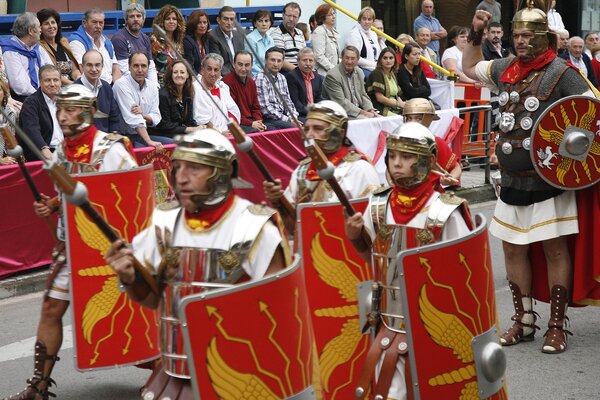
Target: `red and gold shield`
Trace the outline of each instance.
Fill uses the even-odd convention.
[[[592,185],[600,180],[600,100],[582,96],[569,96],[554,103],[540,115],[532,131],[530,153],[534,167],[538,174],[549,184],[560,189],[573,190],[581,189]]]
[[[230,288],[215,290],[185,297],[182,301],[179,309],[183,319],[183,331],[193,388],[197,399],[207,400],[214,399],[234,400],[243,399],[282,399],[297,395],[318,391],[318,365],[302,270],[297,259],[293,265],[280,273],[257,281],[240,284]]]
[[[503,382],[505,358],[499,343],[494,282],[486,223],[483,217],[478,216],[478,227],[465,237],[400,252],[398,256],[399,274],[409,351],[409,357],[413,389],[421,399],[454,399],[473,398],[508,399]]]
[[[371,267],[360,257],[344,233],[344,214],[343,205],[337,203],[324,203],[300,204],[297,211],[300,222],[298,231],[299,249],[303,262],[306,286],[309,298],[310,314],[315,335],[320,368],[320,375],[324,399],[349,399],[354,398],[355,383],[369,347],[369,336],[361,333],[362,328],[359,321],[358,284],[372,279]],[[368,198],[351,202],[357,211],[363,212],[368,203]]]
[[[166,145],[164,148],[160,149],[149,147],[139,149],[135,151],[136,159],[139,165],[145,165],[152,164],[154,169],[153,173],[154,177],[155,199],[156,203],[159,204],[168,201],[173,198],[174,194],[169,178],[171,173],[172,165],[171,155],[175,146],[173,145]]]
[[[155,311],[143,307],[121,292],[116,274],[103,258],[110,244],[103,234],[80,209],[63,202],[67,237],[67,253],[71,268],[71,296],[73,323],[74,344],[76,355],[76,368],[80,371],[141,363],[159,357],[157,317]],[[126,171],[87,174],[74,177],[88,188],[90,201],[121,237],[130,242],[135,235],[150,224],[154,205],[154,185],[153,170],[150,165]]]

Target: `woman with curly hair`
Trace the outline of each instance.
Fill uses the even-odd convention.
[[[40,23],[41,30],[40,41],[40,47],[47,52],[51,60],[59,69],[61,73],[61,81],[63,85],[71,84],[81,76],[79,65],[73,54],[67,38],[62,36],[60,15],[54,9],[46,8],[37,12],[37,17]]]
[[[184,56],[198,75],[200,73],[201,63],[205,55],[210,53],[208,37],[208,33],[210,30],[209,16],[204,10],[196,10],[189,15],[186,25],[186,35],[183,42],[184,52]]]
[[[183,53],[183,42],[185,34],[185,22],[183,16],[177,7],[167,4],[160,9],[154,20],[154,24],[159,26],[165,31],[168,38],[177,48],[173,50],[166,42],[161,39],[160,35],[156,32],[154,28],[151,37],[151,45],[153,57],[156,66],[159,82],[162,84],[164,73],[167,67],[173,60],[177,58],[175,50]]]
[[[375,68],[368,77],[366,83],[367,92],[372,101],[373,105],[379,112],[382,116],[390,116],[401,115],[401,111],[404,106],[404,101],[401,100],[401,91],[398,85],[396,75],[398,68],[398,64],[394,49],[387,47],[381,51]]]

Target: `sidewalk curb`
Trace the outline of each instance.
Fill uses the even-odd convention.
[[[0,300],[32,293],[44,290],[49,272],[48,268],[42,267],[36,269],[32,272],[27,273],[0,281]],[[485,185],[469,188],[459,189],[455,192],[457,196],[463,197],[471,204],[473,204],[496,200],[494,190],[491,184],[483,184]]]

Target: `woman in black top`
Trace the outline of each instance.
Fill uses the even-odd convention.
[[[430,86],[423,71],[420,66],[420,61],[421,49],[418,47],[410,44],[406,44],[402,51],[402,63],[399,68],[397,75],[398,85],[400,86],[403,100],[409,100],[413,98],[422,98],[429,99],[431,92]]]
[[[71,84],[81,76],[79,65],[72,52],[68,40],[62,36],[60,15],[54,9],[46,8],[37,12],[37,17],[40,23],[41,28],[40,45],[48,54],[50,58],[59,69],[61,73],[61,84],[66,85]]]
[[[199,128],[193,118],[193,105],[194,89],[192,83],[192,78],[181,60],[175,60],[167,66],[163,79],[164,85],[159,91],[159,107],[161,115],[161,121],[157,126],[149,129],[151,134],[170,137],[191,132]]]
[[[210,24],[208,14],[202,10],[196,10],[189,15],[186,25],[186,35],[183,42],[184,50],[184,56],[188,61],[196,73],[199,74],[201,67],[201,63],[205,55],[209,53],[208,34],[210,28]]]

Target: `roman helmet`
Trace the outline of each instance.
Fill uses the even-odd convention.
[[[309,106],[307,113],[306,119],[315,119],[327,122],[331,125],[325,132],[329,135],[326,140],[315,139],[315,141],[325,154],[330,154],[335,153],[343,146],[346,136],[346,132],[348,121],[348,117],[346,112],[342,106],[331,100],[324,100]]]
[[[413,98],[406,101],[403,110],[404,121],[406,122],[406,116],[411,115],[422,115],[422,119],[421,124],[428,128],[434,120],[439,120],[440,118],[435,112],[435,108],[433,104],[430,100],[423,98]]]
[[[56,104],[57,108],[72,106],[78,107],[82,107],[83,109],[80,115],[80,120],[79,124],[69,126],[70,130],[74,133],[78,132],[82,132],[88,129],[93,123],[94,113],[91,108],[97,109],[97,98],[91,91],[81,84],[72,84],[61,88],[57,96]]]
[[[551,1],[547,0],[527,0],[527,6],[516,13],[512,21],[512,27],[513,31],[519,29],[525,29],[534,32],[534,37],[530,42],[530,55],[535,58],[545,52],[549,47],[556,50],[557,46],[557,38],[555,34],[549,31],[548,27],[547,14]]]
[[[218,205],[227,199],[234,186],[234,182],[238,175],[238,160],[236,152],[231,142],[219,132],[210,128],[196,130],[184,135],[175,136],[176,147],[171,156],[172,160],[179,160],[206,165],[215,168],[207,181],[207,187],[205,191],[196,193],[191,196],[193,202],[200,208],[210,208]],[[175,183],[175,168],[171,174],[176,196],[178,195]]]
[[[393,150],[415,154],[419,157],[411,167],[414,172],[414,176],[394,179],[394,183],[401,188],[411,188],[419,185],[427,181],[431,170],[431,155],[437,155],[437,147],[434,135],[430,132],[428,128],[417,122],[406,122],[391,133],[387,134],[386,146],[388,150]],[[387,153],[386,156],[386,164],[389,170],[389,161]]]

